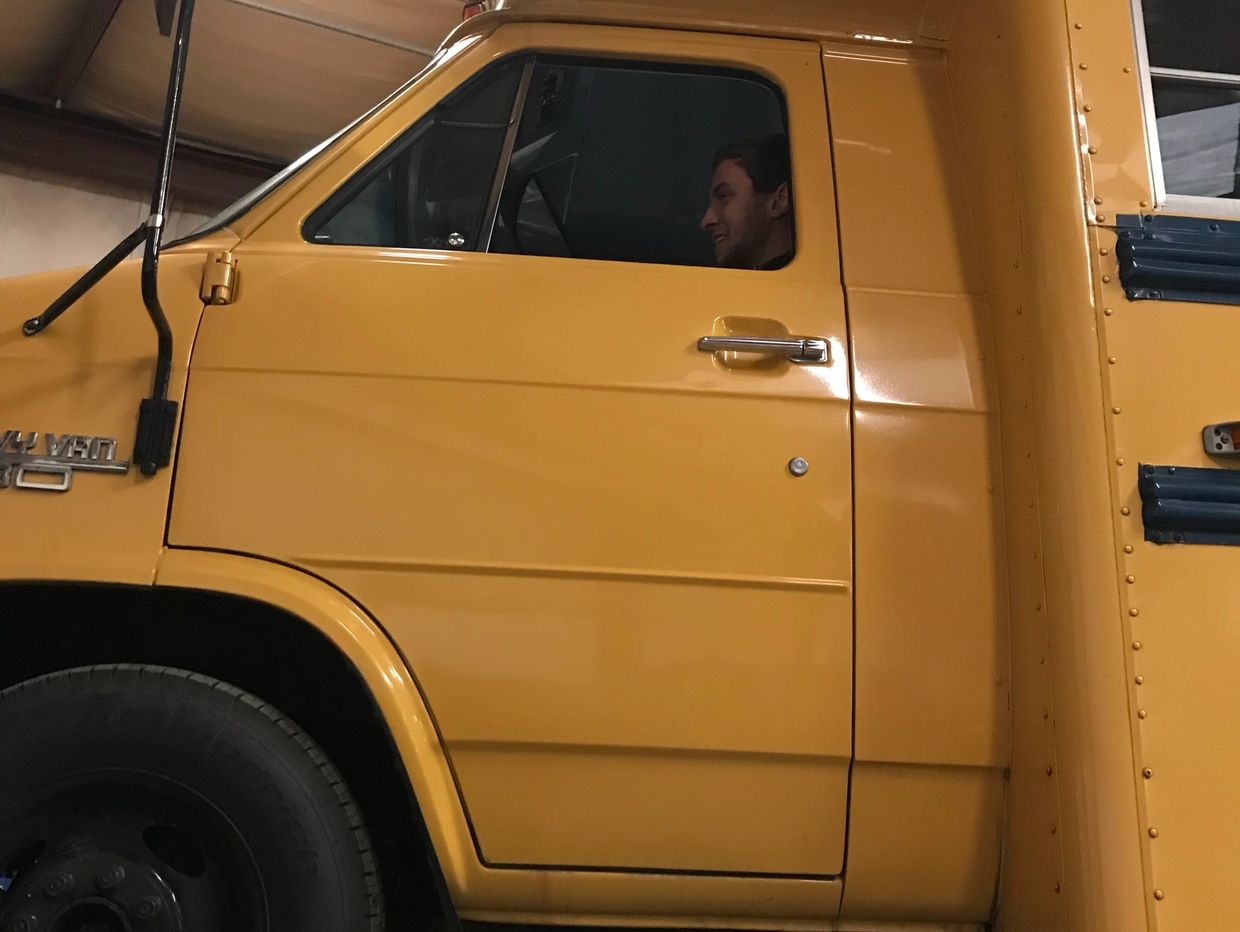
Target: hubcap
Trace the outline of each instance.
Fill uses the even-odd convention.
[[[179,907],[172,890],[152,865],[141,863],[114,850],[84,848],[41,859],[35,866],[18,876],[18,883],[3,899],[4,932],[179,932],[183,929]]]
[[[131,927],[125,920],[109,903],[81,903],[66,910],[56,921],[54,928],[55,932],[129,932]]]
[[[267,926],[266,900],[257,867],[241,833],[216,806],[186,787],[148,773],[96,772],[62,780],[25,806],[11,831],[8,822],[0,842],[0,878],[12,878],[8,891],[0,885],[0,932],[214,932],[225,929],[264,930]]]

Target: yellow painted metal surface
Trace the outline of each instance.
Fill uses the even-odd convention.
[[[1145,543],[1137,485],[1139,463],[1219,468],[1202,450],[1201,429],[1208,423],[1231,419],[1240,402],[1227,366],[1202,365],[1203,338],[1214,346],[1226,346],[1240,336],[1239,321],[1218,305],[1127,301],[1118,283],[1113,232],[1099,229],[1093,238],[1098,302],[1102,307],[1100,352],[1116,361],[1105,365],[1113,497],[1111,515],[1116,522],[1119,604],[1111,625],[1122,633],[1127,678],[1128,720],[1137,754],[1134,775],[1141,812],[1140,845],[1145,857],[1145,896],[1160,930],[1227,928],[1236,915],[1234,873],[1240,862],[1240,806],[1233,777],[1240,738],[1231,674],[1240,662],[1236,609],[1227,594],[1240,572],[1240,555],[1233,547]]]
[[[420,806],[446,880],[455,892],[466,893],[477,880],[477,865],[465,818],[456,802],[456,791],[429,712],[401,656],[381,627],[357,604],[336,589],[306,573],[265,560],[230,554],[171,548],[163,553],[153,580],[156,586],[220,592],[247,598],[280,608],[322,632],[342,653],[364,681],[393,738]]]
[[[1227,682],[1240,657],[1233,615],[1224,596],[1240,565],[1232,548],[1196,545],[1158,546],[1145,542],[1136,487],[1138,463],[1217,467],[1200,446],[1203,425],[1235,417],[1225,409],[1237,396],[1226,369],[1204,361],[1211,347],[1228,346],[1236,336],[1231,313],[1223,306],[1128,301],[1119,283],[1113,228],[1116,213],[1145,213],[1156,209],[1141,101],[1141,74],[1132,33],[1131,5],[1123,0],[1068,0],[1066,5],[1080,156],[1086,184],[1084,213],[1089,217],[1087,294],[1075,294],[1072,302],[1097,335],[1088,345],[1093,358],[1080,362],[1099,374],[1104,450],[1096,475],[1107,477],[1108,507],[1090,514],[1100,533],[1105,526],[1114,585],[1096,593],[1106,610],[1092,616],[1110,639],[1107,652],[1077,674],[1116,685],[1106,698],[1108,744],[1126,733],[1130,757],[1114,753],[1106,763],[1117,793],[1121,787],[1120,763],[1135,798],[1136,819],[1124,812],[1127,845],[1093,854],[1099,864],[1123,864],[1124,872],[1109,871],[1108,882],[1125,897],[1129,913],[1141,912],[1150,929],[1226,928],[1235,923],[1233,876],[1240,859],[1240,807],[1229,787],[1240,737]],[[1134,928],[1139,920],[1131,917],[1107,927]],[[1097,717],[1104,707],[1091,697],[1090,707]],[[1129,865],[1140,855],[1140,878]],[[1097,771],[1081,776],[1098,785]]]
[[[1013,96],[1022,109],[1015,136],[1018,149],[1025,305],[1031,321],[1027,352],[1032,368],[1035,458],[1037,469],[1053,703],[1048,712],[1054,720],[1064,866],[1063,893],[1069,929],[1125,930],[1146,928],[1134,755],[1129,726],[1126,647],[1119,617],[1109,453],[1103,432],[1105,396],[1099,358],[1098,309],[1093,299],[1082,164],[1084,145],[1072,106],[1077,70],[1064,40],[1073,26],[1062,5],[1009,5],[1012,43]],[[1128,43],[1132,33],[1120,31],[1114,41]]]
[[[1128,0],[795,2],[760,12],[738,0],[674,5],[516,0],[463,26],[419,82],[388,100],[226,232],[167,255],[160,282],[178,345],[172,392],[179,398],[196,333],[166,552],[170,477],[79,475],[70,494],[0,490],[5,519],[28,532],[2,549],[4,577],[151,583],[224,591],[277,604],[326,632],[364,676],[398,742],[457,906],[471,919],[737,928],[875,929],[990,921],[1001,931],[1229,929],[1240,814],[1230,775],[1240,741],[1227,679],[1240,660],[1227,588],[1239,568],[1231,548],[1145,544],[1136,494],[1137,463],[1212,465],[1199,446],[1204,423],[1240,417],[1227,366],[1210,356],[1240,337],[1228,308],[1126,300],[1116,280],[1114,214],[1154,209]],[[331,191],[471,73],[526,48],[751,68],[785,87],[792,127],[799,257],[774,274],[305,244],[299,224]],[[113,436],[131,450],[137,401],[148,392],[155,345],[130,262],[44,335],[26,340],[16,329],[69,281],[61,273],[0,284],[4,428]],[[696,351],[697,337],[749,327],[828,337],[831,366],[739,368]],[[203,258],[230,248],[239,263],[233,304],[202,310],[198,290]],[[802,480],[785,467],[798,454],[812,467]]]
[[[1050,674],[1049,635],[1046,618],[1033,419],[1032,367],[1036,362],[1028,350],[1033,312],[1025,282],[1027,264],[1020,221],[1019,150],[1014,137],[1024,112],[1016,97],[1008,58],[1021,21],[1017,8],[976,0],[965,7],[947,58],[954,121],[960,140],[961,164],[977,247],[980,275],[990,311],[1000,428],[1002,482],[995,487],[1001,499],[1006,540],[1010,653],[1011,755],[1004,801],[1004,834],[1001,879],[996,905],[996,928],[1060,932],[1069,928],[1062,889],[1063,869]]]
[[[827,5],[818,0],[785,0],[779,4],[757,5],[748,0],[690,0],[673,4],[636,0],[497,0],[495,16],[485,14],[465,22],[449,41],[478,28],[489,28],[493,19],[502,16],[508,21],[586,23],[645,26],[698,32],[711,31],[742,35],[811,39],[854,39],[892,44],[942,45],[949,37],[958,17],[959,0],[886,0],[882,3],[870,3],[865,0],[835,0]]]
[[[406,99],[236,249],[239,283],[233,305],[208,309],[199,335],[170,531],[172,544],[260,553],[306,567],[348,591],[380,619],[407,657],[433,711],[486,864],[689,870],[830,877],[842,871],[852,719],[851,481],[848,360],[818,47],[807,43],[566,27],[534,31],[520,25],[504,28]],[[332,247],[302,242],[299,222],[333,187],[484,62],[530,47],[743,67],[773,76],[787,92],[799,199],[798,257],[779,275],[506,256]],[[830,365],[734,369],[696,350],[696,338],[737,317],[761,318],[832,343]],[[260,437],[279,462],[220,456],[237,435]],[[786,467],[795,455],[808,459],[811,472],[799,480]]]
[[[1155,201],[1142,100],[1142,82],[1132,21],[1132,0],[1066,0],[1072,71],[1073,98],[1078,124],[1078,144],[1084,171],[1086,208],[1092,222],[1111,225],[1116,214],[1134,214],[1151,209]]]
[[[236,555],[172,548],[163,553],[154,582],[160,586],[223,592],[270,604],[306,621],[331,640],[365,680],[403,759],[454,902],[463,915],[478,918],[578,924],[604,921],[703,928],[765,928],[776,915],[792,928],[823,929],[838,910],[841,885],[838,881],[781,880],[747,877],[692,877],[671,875],[492,869],[480,865],[432,714],[400,654],[378,623],[358,604],[313,575],[266,560]]]
[[[0,435],[9,430],[40,434],[31,453],[47,454],[47,434],[113,438],[116,442],[116,461],[131,459],[140,401],[151,393],[157,337],[142,302],[139,284],[140,259],[121,264],[41,334],[28,338],[20,332],[23,321],[38,314],[82,273],[80,269],[44,273],[0,282]],[[13,487],[0,489],[0,513],[13,530],[0,545],[0,564],[4,578],[150,583],[164,539],[171,471],[147,479],[132,465],[126,475],[75,470],[69,490],[62,493]],[[183,395],[186,371],[202,305],[197,293],[202,259],[198,246],[161,264],[160,295],[172,329],[175,352],[169,396],[178,401]],[[236,241],[224,233],[219,242]]]
[[[997,855],[1003,820],[1003,784],[986,770],[973,767],[924,767],[859,761],[855,768],[848,871],[845,880],[844,915],[895,921],[908,920],[987,921],[995,898]],[[935,864],[935,853],[948,864]]]
[[[832,46],[824,57],[839,194],[843,271],[848,300],[854,371],[857,626],[856,747],[844,915],[871,918],[987,918],[998,872],[1003,771],[1009,759],[1007,597],[999,497],[998,413],[994,398],[989,310],[981,289],[945,63],[941,53],[898,50],[875,52]]]

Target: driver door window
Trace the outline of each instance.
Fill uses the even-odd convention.
[[[305,236],[317,243],[503,253],[695,266],[716,265],[716,248],[702,226],[718,152],[737,143],[776,141],[786,154],[787,124],[783,94],[769,81],[744,72],[527,55],[491,66],[425,117],[310,216]]]

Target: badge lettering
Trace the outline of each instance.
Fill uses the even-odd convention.
[[[52,433],[46,433],[45,436],[49,456],[58,457],[65,455],[67,451],[69,442],[72,438],[72,435],[61,435],[59,439]]]
[[[52,492],[66,492],[71,488],[74,473],[83,471],[124,474],[128,472],[129,462],[116,460],[117,443],[114,438],[88,435],[43,433],[45,452],[35,452],[41,435],[36,431],[6,430],[0,434],[0,488]]]
[[[115,461],[116,449],[116,442],[113,438],[97,437],[92,439],[91,455],[91,459],[99,461],[100,460],[112,463]]]
[[[12,430],[6,430],[0,443],[0,454],[7,451],[17,454],[29,454],[37,442],[38,438],[38,432],[31,431],[27,436],[20,431]]]

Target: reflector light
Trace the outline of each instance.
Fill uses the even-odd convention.
[[[493,3],[488,0],[472,0],[472,2],[467,2],[464,6],[463,10],[462,21],[466,20],[493,8]]]

